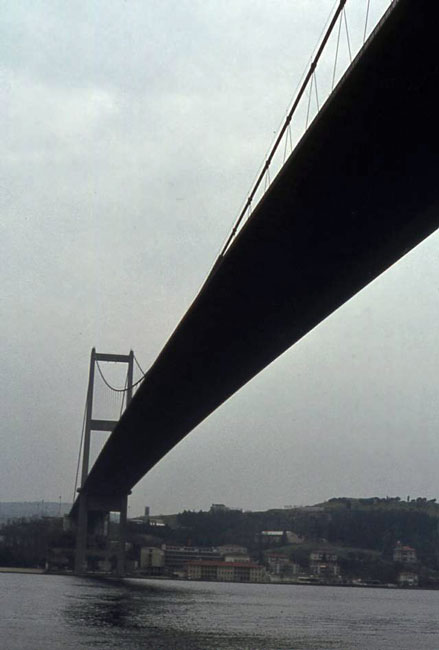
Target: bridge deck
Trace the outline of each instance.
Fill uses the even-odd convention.
[[[85,491],[92,494],[125,493],[193,428],[262,369],[439,226],[439,142],[437,96],[439,73],[436,41],[439,18],[439,3],[428,0],[400,0],[361,56],[324,107],[225,256],[176,329],[107,442],[85,483]]]

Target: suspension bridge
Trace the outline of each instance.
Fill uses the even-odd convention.
[[[274,158],[283,149],[286,153],[290,127],[300,100],[317,96],[316,69],[329,38],[341,34],[346,0],[339,1],[303,83],[228,240],[196,298],[141,383],[119,420],[108,427],[112,432],[90,472],[86,467],[72,514],[78,521],[77,572],[84,569],[87,525],[92,513],[119,510],[126,519],[126,498],[135,484],[171,449],[213,411],[265,367],[431,233],[439,227],[439,194],[437,187],[439,144],[436,91],[439,79],[436,44],[439,4],[430,0],[395,0],[309,125],[301,139],[274,177]]]

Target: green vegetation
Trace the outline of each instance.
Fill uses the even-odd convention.
[[[306,570],[309,566],[309,556],[312,551],[321,550],[338,555],[342,576],[382,582],[395,582],[403,566],[393,561],[393,549],[399,541],[416,549],[418,562],[416,568],[426,580],[435,582],[439,576],[439,506],[435,501],[422,498],[403,501],[399,498],[374,498],[364,499],[339,498],[308,508],[297,508],[259,512],[224,511],[220,512],[194,512],[186,511],[178,515],[177,528],[170,531],[170,538],[176,543],[189,543],[196,545],[240,544],[247,547],[254,558],[263,561],[268,549],[283,553]],[[303,543],[286,545],[285,539],[268,547],[259,535],[262,530],[292,531],[304,539]]]
[[[45,568],[47,559],[51,549],[55,547],[68,548],[72,549],[74,545],[74,538],[71,533],[63,532],[61,518],[46,517],[42,518],[24,519],[13,520],[2,526],[0,530],[0,566],[9,567]]]
[[[196,512],[186,511],[177,516],[177,527],[169,534],[175,543],[191,543],[195,545],[241,544],[254,551],[260,547],[259,533],[263,530],[293,531],[315,547],[327,543],[338,548],[362,549],[378,554],[386,561],[391,561],[393,548],[398,541],[414,547],[421,563],[439,571],[439,507],[434,500],[418,499],[409,502],[398,499],[350,499],[335,499],[311,508],[295,508],[287,510],[271,510],[264,512],[242,512],[233,510],[218,512]]]
[[[395,582],[403,566],[393,561],[393,550],[398,542],[416,549],[417,561],[415,568],[423,584],[439,584],[439,505],[433,500],[422,498],[403,500],[397,497],[357,499],[342,497],[311,507],[269,510],[264,512],[244,512],[236,510],[185,511],[179,514],[163,518],[166,525],[159,527],[147,524],[130,523],[128,530],[131,547],[128,558],[134,560],[139,557],[141,546],[159,546],[163,543],[179,545],[203,546],[238,545],[246,547],[253,559],[264,563],[269,552],[278,552],[305,571],[309,569],[310,552],[319,551],[336,555],[343,576],[383,582]],[[73,555],[74,534],[62,532],[62,520],[53,517],[27,520],[15,520],[0,528],[0,566],[43,567],[48,556],[59,557],[59,568]],[[262,531],[279,531],[279,535],[272,537],[261,535]],[[288,531],[296,533],[293,539]]]

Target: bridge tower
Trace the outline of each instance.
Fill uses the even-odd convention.
[[[99,353],[93,348],[91,352],[86,407],[82,457],[81,481],[78,490],[79,495],[76,525],[76,544],[74,572],[79,575],[87,572],[87,554],[89,533],[106,537],[106,524],[110,512],[120,512],[118,548],[117,553],[117,575],[123,576],[125,572],[125,548],[128,494],[122,495],[101,494],[103,495],[89,494],[83,490],[89,471],[91,435],[93,431],[106,431],[111,433],[118,421],[93,418],[93,403],[95,383],[95,371],[97,366],[100,372],[99,362],[113,362],[127,364],[126,387],[123,391],[126,396],[126,408],[130,404],[133,394],[134,353],[132,349],[128,355]],[[108,541],[106,538],[104,557],[108,560],[109,554]]]

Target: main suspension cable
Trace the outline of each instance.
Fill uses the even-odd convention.
[[[309,70],[301,86],[297,96],[276,139],[273,146],[253,187],[224,246],[214,267],[215,268],[218,262],[224,255],[236,233],[267,171],[271,163],[281,141],[288,127],[300,101],[316,68],[318,62],[340,14],[343,10],[347,0],[340,0],[339,4],[332,19],[314,59],[313,59]]]
[[[113,386],[108,382],[103,373],[98,360],[95,361],[95,362],[102,380],[109,389],[115,392],[124,393],[140,384],[144,379],[147,376],[148,372],[144,373],[142,377],[130,386],[122,388],[117,388]],[[140,368],[138,362],[136,362],[139,367]]]
[[[365,22],[363,37],[363,45],[366,39],[367,30],[369,14],[370,6],[370,0],[368,0],[367,5],[366,15]]]
[[[134,358],[134,360],[138,368],[144,377],[146,374],[143,370],[135,354],[133,354]]]
[[[86,418],[88,403],[88,390],[87,395],[85,402],[84,412],[83,419],[81,436],[79,448],[78,458],[76,472],[74,488],[72,502],[73,504],[75,501],[78,484],[79,471],[80,465],[82,448],[84,439],[85,430],[86,422]]]
[[[122,415],[123,410],[124,406],[124,401],[125,403],[127,393],[126,393],[128,385],[128,370],[127,372],[125,382],[125,384],[124,391],[122,395],[121,406],[119,416],[119,420]]]

